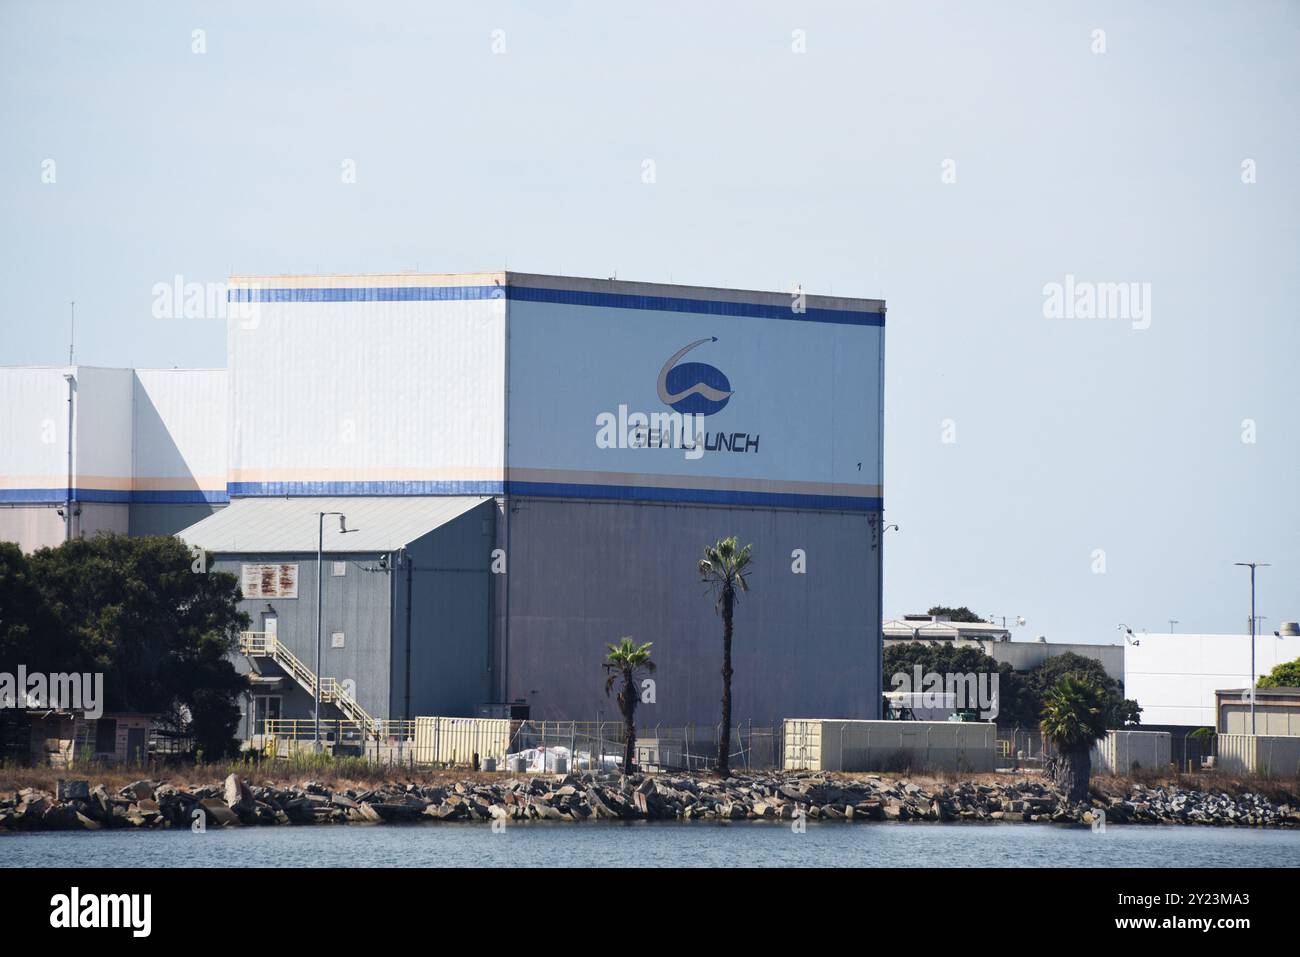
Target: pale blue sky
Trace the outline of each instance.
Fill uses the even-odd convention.
[[[1259,595],[1267,629],[1300,614],[1300,126],[1300,5],[1289,3],[714,4],[363,4],[48,3],[0,2],[0,236],[3,240],[0,363],[57,363],[66,359],[67,300],[78,301],[78,360],[92,365],[224,365],[222,323],[151,318],[151,286],[179,274],[205,282],[242,272],[519,270],[783,290],[796,278],[811,292],[887,297],[886,508],[889,522],[885,612],[891,616],[939,602],[1030,619],[1019,637],[1114,642],[1118,621],[1159,632],[1244,630],[1248,580],[1233,560],[1264,559]],[[1152,323],[1045,320],[1042,286],[1065,278],[1152,283]],[[357,161],[357,184],[340,184],[342,160]],[[207,54],[191,53],[193,29],[206,29]],[[57,161],[57,183],[41,183],[41,162]],[[1256,161],[1257,183],[1241,183],[1242,160]],[[956,160],[957,183],[941,183],[943,160]],[[656,161],[656,184],[641,183],[643,159]],[[1257,422],[1256,444],[1241,442],[1244,418]],[[805,30],[807,53],[791,52],[793,30]],[[956,443],[941,443],[942,420],[955,421]],[[506,54],[491,53],[494,29],[505,30]],[[1106,574],[1093,574],[1093,549],[1105,549]],[[1105,30],[1106,53],[1092,53],[1092,30]]]

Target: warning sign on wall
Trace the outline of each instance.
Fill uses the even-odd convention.
[[[242,564],[241,569],[241,588],[245,599],[297,598],[298,564]]]

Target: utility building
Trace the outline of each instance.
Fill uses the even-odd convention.
[[[482,706],[523,705],[533,719],[591,719],[617,709],[604,692],[604,652],[623,635],[651,643],[658,668],[637,715],[646,724],[714,726],[719,718],[722,625],[697,571],[705,545],[732,534],[754,548],[749,590],[737,606],[732,715],[769,724],[787,716],[879,717],[884,302],[865,300],[495,272],[491,273],[237,277],[230,281],[224,508],[179,534],[215,554],[217,565],[280,588],[274,566],[292,566],[290,596],[245,595],[245,608],[265,641],[264,615],[274,618],[275,638],[310,668],[315,656],[315,549],[320,512],[344,512],[351,534],[325,519],[321,680],[354,681],[356,702],[375,718],[482,713]],[[283,717],[309,717],[311,703],[291,688],[277,703]],[[405,595],[416,597],[407,625]]]

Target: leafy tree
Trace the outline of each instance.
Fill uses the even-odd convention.
[[[719,745],[718,774],[724,777],[729,775],[731,713],[732,649],[734,608],[740,592],[748,592],[746,574],[751,562],[751,544],[739,548],[736,536],[732,536],[705,547],[705,556],[699,563],[701,578],[712,586],[716,597],[715,608],[723,619],[723,687],[721,729]]]
[[[1035,668],[1026,673],[1029,703],[1040,711],[1051,690],[1066,676],[1072,676],[1095,685],[1102,692],[1104,704],[1103,711],[1106,728],[1122,728],[1139,725],[1141,708],[1136,701],[1122,697],[1122,683],[1107,674],[1099,660],[1068,652],[1048,658]],[[1029,726],[1034,722],[1024,722]]]
[[[1300,658],[1293,661],[1282,663],[1274,667],[1268,675],[1261,676],[1255,685],[1259,688],[1300,688]]]
[[[192,569],[193,557],[182,542],[169,536],[131,538],[114,534],[103,534],[36,551],[27,561],[43,607],[63,645],[55,661],[48,661],[47,670],[103,672],[106,710],[158,714],[162,722],[193,738],[196,746],[211,756],[233,752],[238,718],[237,698],[247,685],[228,658],[237,645],[238,631],[248,626],[248,616],[237,609],[240,593],[236,576],[208,571],[197,573]],[[23,586],[0,572],[0,593]]]
[[[1058,753],[1049,768],[1054,783],[1065,792],[1070,803],[1087,801],[1090,772],[1090,751],[1094,742],[1106,734],[1106,703],[1104,690],[1096,684],[1074,674],[1065,674],[1048,692],[1045,699],[1040,727],[1042,731],[1056,746]]]
[[[1008,663],[999,663],[976,646],[968,645],[958,646],[951,642],[904,642],[889,645],[885,647],[883,681],[887,690],[893,690],[893,675],[904,674],[911,680],[918,665],[923,673],[988,675],[997,677],[998,712],[995,720],[1000,724],[1015,724],[1027,714],[1035,713],[1025,704],[1024,679]],[[920,688],[911,688],[915,691],[925,690]]]
[[[986,621],[965,606],[953,608],[942,606],[933,606],[926,613],[932,616],[946,616],[950,621],[966,623],[983,623]]]
[[[618,645],[608,645],[607,661],[603,664],[607,674],[605,690],[608,697],[616,682],[621,682],[617,700],[624,722],[624,755],[623,768],[624,774],[631,774],[635,768],[635,751],[636,737],[634,715],[639,696],[636,682],[637,674],[653,672],[656,666],[651,659],[651,642],[637,646],[630,637],[622,637]]]

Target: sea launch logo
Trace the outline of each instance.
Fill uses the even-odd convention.
[[[698,362],[677,363],[689,352],[704,343],[717,341],[716,337],[695,340],[671,356],[660,370],[657,384],[658,398],[676,412],[689,415],[711,415],[723,410],[733,393],[727,376],[714,366]]]
[[[700,362],[680,362],[685,355],[702,344],[717,341],[716,337],[698,339],[682,348],[670,357],[660,370],[657,382],[657,396],[672,412],[646,412],[630,411],[628,404],[620,403],[616,412],[599,412],[596,417],[596,446],[601,449],[682,449],[688,460],[700,459],[706,452],[758,453],[760,437],[756,432],[708,432],[703,419],[725,408],[734,393],[726,375],[716,367]]]

